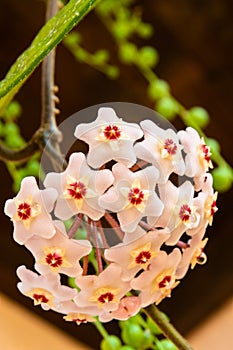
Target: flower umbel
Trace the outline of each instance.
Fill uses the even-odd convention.
[[[159,304],[164,298],[171,296],[173,290],[191,267],[205,263],[206,257],[204,250],[208,238],[204,238],[207,225],[212,225],[213,217],[217,209],[217,194],[213,189],[212,177],[207,171],[212,167],[211,151],[195,130],[190,127],[177,133],[172,129],[163,129],[150,120],[145,120],[138,124],[125,122],[111,107],[99,108],[97,119],[91,123],[80,124],[76,127],[75,136],[89,146],[87,154],[75,152],[70,155],[67,167],[62,173],[52,172],[47,174],[44,181],[45,189],[40,190],[34,178],[29,176],[23,180],[18,195],[13,199],[9,199],[5,205],[5,212],[12,220],[14,227],[14,239],[20,244],[24,244],[33,255],[35,260],[35,269],[39,275],[21,266],[16,270],[21,282],[17,283],[20,291],[46,310],[51,309],[61,314],[66,321],[74,322],[78,325],[96,321],[97,316],[101,322],[107,322],[113,319],[125,320],[137,313],[141,307],[145,307],[153,303]],[[72,281],[72,287],[60,283],[61,274],[63,280]],[[177,181],[173,178],[186,175],[185,181]]]

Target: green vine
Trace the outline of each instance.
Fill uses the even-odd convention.
[[[0,82],[0,113],[2,113],[6,107],[13,98],[25,81],[44,58],[54,47],[58,45],[61,41],[74,26],[81,21],[82,18],[97,4],[99,0],[70,0],[68,4],[63,7],[58,13],[47,22],[39,32],[27,50],[23,52],[12,66],[6,76],[5,79]]]

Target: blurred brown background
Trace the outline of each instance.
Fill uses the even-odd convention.
[[[221,144],[223,156],[232,163],[232,121],[233,99],[232,77],[233,69],[233,41],[232,2],[225,0],[182,0],[178,1],[146,0],[137,2],[143,9],[143,18],[154,25],[155,31],[154,36],[146,42],[159,50],[160,62],[155,70],[159,77],[170,82],[174,96],[186,106],[201,105],[209,110],[211,117],[211,122],[207,129],[208,136],[216,138]],[[187,275],[180,286],[174,291],[171,299],[164,301],[161,305],[161,309],[167,312],[180,331],[186,333],[197,325],[232,295],[233,289],[232,258],[232,191],[220,196],[218,203],[219,210],[215,218],[213,227],[208,230],[209,242],[206,250],[209,260],[205,266],[198,267]],[[146,95],[146,83],[134,68],[122,66],[120,79],[111,81],[102,74],[83,64],[78,64],[66,48],[60,45],[57,51],[57,60],[56,81],[60,88],[59,96],[61,113],[58,118],[58,123],[79,110],[92,105],[112,101],[125,101],[153,107]],[[2,79],[15,59],[29,44],[44,22],[44,2],[37,0],[0,0],[0,31],[1,35],[0,78]],[[77,333],[77,327],[63,321],[60,316],[52,312],[46,312],[32,306],[31,300],[20,295],[16,288],[15,268],[20,264],[32,265],[31,255],[22,247],[12,241],[12,227],[8,219],[4,217],[1,208],[1,224],[0,287],[1,291],[29,308],[34,312],[51,321],[69,333],[93,346],[100,337],[92,326],[82,327]],[[27,140],[38,127],[40,115],[40,68],[38,68],[16,97],[23,107],[23,115],[20,120],[23,135]],[[85,44],[91,51],[108,46],[112,53],[113,61],[116,62],[116,48],[113,41],[95,14],[91,13],[79,26],[85,40]],[[1,163],[1,203],[13,195],[11,188],[11,180],[4,165]],[[107,327],[113,331],[116,326],[113,322]]]

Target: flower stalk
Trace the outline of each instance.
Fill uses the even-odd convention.
[[[163,333],[165,337],[166,337],[170,340],[176,345],[179,350],[193,350],[191,346],[188,342],[174,327],[164,316],[164,315],[155,305],[151,305],[147,307],[143,309],[143,310],[147,316],[151,318],[159,327]]]

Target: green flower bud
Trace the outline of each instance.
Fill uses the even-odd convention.
[[[119,338],[118,337],[114,335],[111,335],[106,338],[102,340],[100,346],[101,350],[120,350],[121,346],[121,342]]]
[[[5,112],[4,111],[4,116],[7,121],[12,121],[16,119],[21,115],[22,111],[22,109],[20,105],[17,101],[12,101],[8,106]]]
[[[154,337],[150,331],[150,329],[149,331],[148,329],[144,331],[143,340],[142,338],[142,343],[143,349],[146,349],[152,346],[154,339]]]
[[[212,138],[206,138],[206,144],[210,147],[211,153],[218,152],[220,152],[220,145],[218,141]]]
[[[20,148],[24,146],[25,142],[23,138],[19,135],[13,135],[7,134],[6,139],[5,137],[5,142],[6,146],[8,146],[10,148]]]
[[[81,35],[76,31],[72,31],[74,32],[69,33],[65,39],[64,38],[65,43],[72,46],[80,43],[81,41]]]
[[[164,350],[178,350],[176,346],[169,340],[168,339],[164,339],[160,341],[161,348]]]
[[[144,47],[138,51],[137,57],[137,61],[138,65],[144,67],[148,67],[152,68],[157,64],[159,60],[159,56],[157,50],[152,47],[148,46],[146,46]]]
[[[134,346],[137,348],[141,348],[140,347],[143,342],[144,333],[142,328],[137,324],[136,324],[130,323],[132,324],[128,324],[123,328],[122,333],[122,338],[125,343],[129,345]]]
[[[120,23],[119,21],[115,23],[113,27],[113,31],[116,38],[120,40],[125,39],[131,34],[131,29],[129,23],[125,21],[121,21]]]
[[[167,119],[170,120],[174,119],[179,110],[178,104],[177,103],[174,98],[170,97],[166,96],[168,97],[164,97],[158,101],[156,108],[157,112],[159,113]]]
[[[12,122],[9,123],[8,123],[4,126],[4,130],[5,134],[10,136],[13,137],[15,136],[13,135],[18,135],[20,132],[19,126],[16,124]]]
[[[80,47],[78,47],[75,51],[75,57],[79,60],[85,62],[87,60],[88,54],[85,49],[84,49]]]
[[[125,345],[121,347],[120,350],[137,350],[135,348],[128,345]]]
[[[214,187],[217,191],[222,192],[228,191],[231,188],[233,179],[233,172],[230,166],[225,165],[214,169],[212,172],[212,174],[214,182]]]
[[[114,66],[109,66],[106,71],[107,76],[111,79],[115,79],[117,78],[119,74],[119,70],[118,67]]]
[[[98,4],[98,12],[99,12],[104,15],[108,15],[112,10],[113,5],[111,0],[109,1],[110,0],[106,0],[101,2]]]
[[[148,88],[148,95],[152,98],[150,99],[156,100],[160,99],[168,95],[169,95],[170,88],[168,83],[166,81],[158,79],[159,80],[152,81]]]
[[[109,60],[109,52],[106,50],[103,49],[96,51],[94,55],[94,59],[96,64],[100,65],[104,63]]]
[[[208,113],[204,108],[197,106],[193,107],[189,110],[189,116],[199,127],[204,128],[207,126],[210,120],[209,114]]]
[[[145,39],[150,37],[153,33],[153,26],[147,23],[140,23],[140,25],[138,25],[137,29],[137,33],[138,33],[140,37]]]
[[[121,45],[119,49],[119,57],[121,61],[127,64],[130,64],[134,62],[137,54],[137,48],[134,44],[130,43],[125,43]]]

